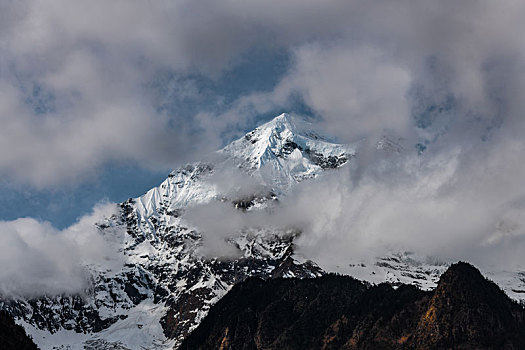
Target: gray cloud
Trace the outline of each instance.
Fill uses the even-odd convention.
[[[326,20],[312,25],[319,16],[325,17],[337,13],[338,3],[323,7],[313,2],[295,2],[285,5],[276,2],[251,4],[179,1],[141,2],[105,2],[73,3],[66,1],[28,1],[2,4],[2,31],[0,38],[2,57],[0,84],[0,112],[1,132],[0,172],[20,181],[43,187],[67,181],[83,180],[92,175],[98,166],[111,161],[135,161],[146,167],[170,167],[176,162],[218,147],[221,133],[233,126],[227,121],[217,121],[215,131],[209,125],[175,111],[159,111],[151,85],[160,72],[174,72],[182,76],[201,75],[214,79],[241,61],[242,54],[254,47],[264,50],[291,45],[314,36],[335,34],[340,28]],[[175,98],[186,99],[188,94],[199,95],[198,91],[181,81],[181,92]],[[199,128],[210,132],[195,136]],[[275,13],[275,7],[282,8],[283,14]]]
[[[376,137],[386,132],[406,135],[410,126],[409,105],[406,95],[411,83],[411,73],[390,58],[389,54],[374,47],[352,47],[335,44],[329,45],[307,45],[295,50],[295,67],[278,87],[278,94],[301,93],[307,104],[325,118],[325,125],[330,133],[352,140],[369,136]]]
[[[442,129],[453,130],[477,129],[469,132],[472,137],[484,136],[488,129],[497,127],[503,118],[509,123],[521,112],[520,97],[523,86],[523,47],[518,34],[525,28],[520,18],[525,9],[519,2],[507,2],[503,5],[487,1],[441,2],[437,5],[430,1],[421,1],[416,4],[408,1],[384,2],[368,2],[355,1],[337,5],[345,17],[334,16],[332,25],[339,27],[335,35],[299,42],[289,47],[294,58],[292,66],[273,91],[253,94],[241,97],[230,111],[220,116],[228,120],[241,119],[243,115],[263,113],[275,108],[290,107],[298,95],[322,120],[322,125],[348,142],[356,138],[389,131],[414,141],[416,131],[422,136],[431,137],[421,130],[414,130],[414,118],[432,109],[453,108],[453,113],[436,115],[433,121],[435,128],[441,122]],[[320,13],[319,20],[325,19]]]

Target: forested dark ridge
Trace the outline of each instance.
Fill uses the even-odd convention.
[[[15,324],[14,319],[8,313],[4,311],[0,311],[0,349],[5,350],[36,350],[38,349],[30,337],[26,334],[24,329],[20,326]]]
[[[261,280],[254,277],[233,287],[231,291],[213,307],[203,321],[186,339],[180,348],[185,350],[206,349],[240,350],[268,349],[525,349],[525,309],[506,295],[497,285],[483,277],[477,269],[468,263],[460,262],[451,266],[442,276],[435,290],[426,292],[411,286],[401,286],[395,289],[386,284],[371,286],[348,276],[328,275],[318,278]]]

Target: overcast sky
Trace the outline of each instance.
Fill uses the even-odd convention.
[[[330,219],[339,240],[360,236],[362,245],[397,245],[401,239],[414,241],[414,247],[442,240],[415,239],[428,229],[436,239],[436,218],[447,218],[447,235],[462,237],[453,256],[460,256],[472,242],[484,241],[484,249],[498,243],[498,249],[522,247],[524,201],[525,97],[525,1],[453,0],[316,1],[312,0],[220,1],[138,1],[0,0],[0,219],[7,224],[20,217],[33,217],[59,229],[69,226],[103,199],[116,202],[138,195],[160,182],[169,170],[186,161],[195,160],[281,112],[288,111],[313,117],[316,125],[346,143],[361,139],[374,140],[385,134],[402,139],[407,155],[387,164],[362,150],[361,169],[333,181],[346,196],[332,208],[353,208],[353,213]],[[355,217],[350,235],[343,217]],[[298,192],[294,198],[307,206],[308,196]],[[354,196],[361,198],[361,204],[345,202]],[[467,253],[478,258],[484,254],[481,249]],[[312,225],[311,246],[319,233]],[[397,227],[385,237],[385,229]]]

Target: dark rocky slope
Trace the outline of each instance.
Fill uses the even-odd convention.
[[[524,308],[506,296],[504,292],[494,283],[484,278],[478,270],[466,263],[459,263],[454,265],[442,276],[430,302],[421,318],[414,334],[413,345],[418,348],[457,348],[469,349],[473,348],[482,349],[525,349],[525,313]]]
[[[434,291],[424,292],[412,286],[402,286],[397,289],[385,284],[369,286],[350,277],[330,275],[312,279],[277,279],[265,281],[254,278],[233,287],[231,291],[213,307],[200,325],[182,344],[181,349],[221,349],[225,350],[256,349],[525,349],[525,309],[507,297],[496,284],[484,278],[477,269],[466,263],[458,263],[451,266],[441,278],[438,286]]]
[[[18,325],[16,325],[12,317],[8,313],[4,311],[0,311],[0,349],[5,350],[38,350],[37,346],[34,343],[31,338],[29,338],[22,327]]]

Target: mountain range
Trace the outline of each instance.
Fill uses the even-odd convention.
[[[307,260],[298,253],[294,242],[302,233],[294,227],[282,228],[260,224],[230,231],[219,227],[216,217],[205,217],[198,208],[228,208],[241,215],[270,211],[291,192],[297,184],[349,165],[358,157],[359,143],[351,145],[337,143],[316,131],[306,122],[283,113],[207,157],[206,161],[185,165],[171,172],[161,184],[139,197],[129,199],[117,205],[95,226],[113,254],[102,261],[86,263],[84,268],[90,277],[89,287],[81,293],[30,297],[1,296],[0,307],[16,319],[41,349],[171,349],[179,347],[192,332],[201,332],[198,327],[211,309],[233,288],[264,288],[265,283],[278,283],[288,288],[287,283],[306,284],[300,288],[308,289],[321,281],[352,285],[347,297],[371,298],[376,289],[348,277],[325,276],[327,272],[315,262]],[[409,284],[427,290],[434,288],[450,264],[421,259],[409,252],[394,252],[379,258],[372,266],[358,261],[348,267],[349,274],[372,283],[388,282],[377,289],[387,288],[394,298],[413,298],[420,307],[433,298],[429,293],[409,288],[406,296],[399,294],[406,288],[390,289],[403,284]],[[521,299],[525,292],[525,273],[489,274],[513,299]],[[377,142],[377,152],[401,152],[403,148],[391,139],[385,137]],[[413,322],[420,316],[423,309],[410,310]],[[214,224],[221,235],[201,229]],[[213,337],[231,326],[226,324],[207,337]],[[247,331],[242,341],[250,339],[255,335]],[[338,336],[338,343],[351,341]]]

